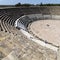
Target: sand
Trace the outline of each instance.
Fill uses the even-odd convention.
[[[60,20],[39,20],[34,22],[30,25],[29,29],[30,27],[30,29],[33,33],[34,34],[40,38],[55,45],[59,46],[60,44]]]

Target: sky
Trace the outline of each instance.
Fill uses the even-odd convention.
[[[20,3],[24,4],[25,3],[36,4],[40,4],[41,2],[45,4],[48,3],[60,3],[60,0],[0,0],[0,5],[14,5],[20,2]]]

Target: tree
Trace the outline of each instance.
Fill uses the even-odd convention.
[[[41,1],[40,7],[41,6],[43,5]]]
[[[21,3],[18,3],[14,6],[21,6]]]

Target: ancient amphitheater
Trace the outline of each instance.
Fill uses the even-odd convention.
[[[36,7],[30,6],[32,7],[23,7],[7,8],[0,8],[0,60],[60,60],[60,7],[58,6],[44,6]]]

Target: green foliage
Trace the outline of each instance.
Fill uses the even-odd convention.
[[[24,4],[18,3],[14,6],[28,6],[26,7],[33,6],[60,6],[60,4],[43,4],[42,2],[39,4],[35,4],[37,5],[31,4],[26,4],[28,3]]]
[[[27,7],[31,6],[35,6],[32,4],[23,4],[20,6],[29,6]]]
[[[24,4],[18,3],[14,5],[17,6],[29,6],[27,7],[31,6],[35,6],[32,4]]]
[[[21,6],[21,3],[17,3],[17,4],[14,5],[16,6]]]
[[[60,4],[42,4],[42,6],[60,6]]]
[[[60,4],[44,4],[43,5],[42,3],[37,5],[41,6],[60,6]]]

